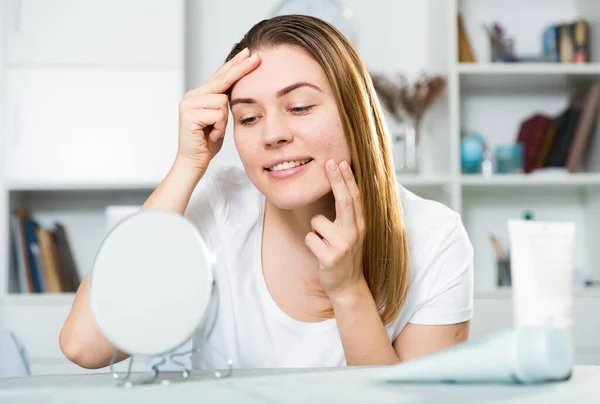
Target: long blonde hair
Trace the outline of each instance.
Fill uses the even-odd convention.
[[[364,274],[371,293],[376,303],[384,325],[392,322],[398,315],[405,301],[409,279],[409,254],[399,199],[397,194],[392,156],[387,143],[387,136],[382,113],[369,72],[351,44],[335,27],[320,19],[299,15],[287,15],[264,20],[252,27],[239,43],[235,44],[226,60],[230,59],[247,46],[252,51],[286,45],[299,47],[310,54],[322,67],[333,90],[347,142],[351,151],[353,172],[361,193],[365,226],[365,233],[363,249],[363,262]],[[334,316],[332,310],[327,315]]]

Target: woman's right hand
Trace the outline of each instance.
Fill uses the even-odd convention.
[[[179,131],[177,159],[188,162],[201,173],[205,172],[210,162],[220,150],[222,146],[228,119],[228,97],[225,93],[235,82],[254,69],[258,65],[259,59],[257,54],[250,55],[250,51],[246,48],[225,64],[220,67],[211,77],[198,88],[188,91],[179,105]]]

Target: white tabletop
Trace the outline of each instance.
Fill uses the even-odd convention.
[[[372,380],[380,368],[349,368],[330,370],[290,370],[236,371],[228,378],[215,379],[207,373],[194,372],[188,380],[181,381],[179,373],[166,373],[160,376],[174,381],[169,384],[137,385],[130,388],[119,387],[110,374],[102,374],[63,376],[41,376],[16,379],[0,379],[0,403],[23,403],[27,402],[46,403],[132,403],[136,402],[153,403],[297,403],[438,403],[500,403],[505,404],[600,403],[600,366],[577,366],[570,380],[564,382],[535,385],[455,384],[383,384]]]

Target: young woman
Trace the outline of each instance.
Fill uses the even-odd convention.
[[[167,209],[182,214],[195,224],[217,256],[215,275],[219,291],[219,311],[213,332],[199,331],[193,345],[202,349],[191,358],[194,368],[223,368],[230,357],[237,368],[285,367],[320,367],[392,364],[425,355],[466,340],[472,313],[473,274],[473,250],[458,214],[441,204],[418,197],[397,184],[381,112],[368,71],[354,49],[336,29],[321,20],[304,16],[284,16],[263,21],[254,26],[234,48],[223,66],[199,88],[189,91],[180,104],[179,149],[171,170],[142,207]],[[86,276],[77,293],[74,304],[60,334],[60,347],[69,359],[85,368],[106,367],[116,350],[97,328],[89,307]],[[245,170],[233,167],[208,170],[210,162],[222,147],[230,107],[233,119],[234,141]]]

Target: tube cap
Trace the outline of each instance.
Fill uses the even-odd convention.
[[[557,327],[547,326],[525,327],[517,329],[517,377],[521,383],[530,383],[566,380],[571,376],[574,358],[574,350],[572,340],[569,333],[565,330]]]

